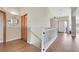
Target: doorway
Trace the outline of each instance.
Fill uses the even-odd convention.
[[[0,10],[0,42],[2,43],[6,43],[6,13]]]
[[[58,25],[59,29],[59,32],[63,32],[63,33],[67,32],[67,21],[59,21],[59,27]]]
[[[22,16],[21,17],[21,39],[27,42],[27,14],[26,14]]]
[[[67,33],[68,32],[67,21],[64,21],[65,31],[63,31]]]

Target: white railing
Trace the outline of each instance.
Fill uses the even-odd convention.
[[[32,44],[41,49],[41,39],[36,33],[31,30],[30,29],[30,33],[37,39],[36,42],[37,43],[39,44],[35,45],[37,44]],[[38,41],[39,41],[39,42],[38,43]],[[35,43],[35,42],[34,41],[34,43]]]
[[[42,37],[43,35],[42,39],[41,50],[43,52],[47,50],[52,43],[56,40],[57,34],[57,29],[55,28],[46,28],[43,30],[43,34]]]

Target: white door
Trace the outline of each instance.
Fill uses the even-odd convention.
[[[3,42],[3,18],[4,17],[0,16],[0,42]]]

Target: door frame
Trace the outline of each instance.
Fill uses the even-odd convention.
[[[6,13],[4,11],[0,10],[0,11],[3,15],[3,42],[1,43],[6,43]]]
[[[22,36],[22,21],[23,23],[22,19],[24,19],[25,19],[25,15],[27,17],[27,14],[25,14],[21,16],[21,40],[23,40]],[[27,34],[26,32],[26,40],[23,41],[26,41],[27,42],[28,37],[27,39],[28,32]],[[26,23],[27,24],[27,19],[26,18]],[[27,28],[27,26],[28,25],[26,25],[26,30]],[[23,17],[24,18],[22,18],[22,17]]]

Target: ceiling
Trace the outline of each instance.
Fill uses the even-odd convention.
[[[69,9],[71,8],[67,7],[49,7],[49,12],[50,10],[51,15],[56,16],[61,16],[59,17],[64,16],[69,16]],[[11,13],[12,12],[16,12],[14,13],[20,14],[20,11],[22,7],[5,7],[4,9]],[[77,8],[76,12],[76,16],[79,16],[79,8]]]
[[[19,15],[20,13],[21,7],[5,7],[4,9],[8,12],[15,15]]]
[[[67,7],[49,7],[49,12],[50,10],[51,15],[56,16],[62,17],[63,16],[69,16],[69,9],[71,8]]]

